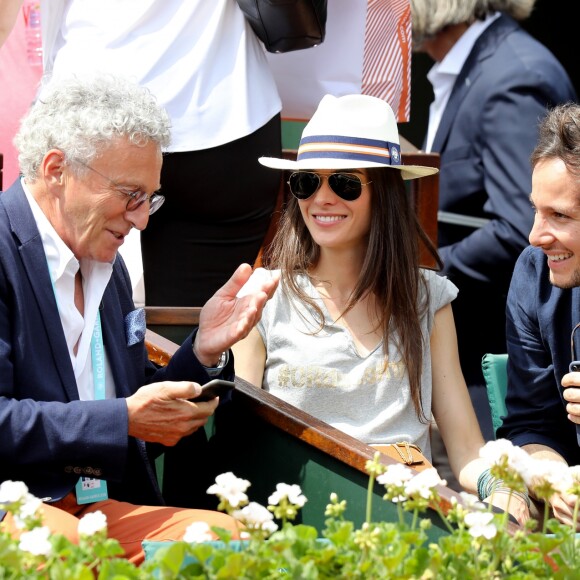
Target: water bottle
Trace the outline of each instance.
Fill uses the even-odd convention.
[[[41,30],[40,0],[26,0],[23,6],[25,25],[25,37],[28,63],[32,66],[42,66],[42,53]]]

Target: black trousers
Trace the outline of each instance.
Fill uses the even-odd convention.
[[[169,153],[164,156],[161,178],[161,192],[166,198],[164,205],[150,220],[141,237],[144,271],[145,297],[147,305],[177,306],[202,306],[227,280],[242,261],[253,264],[266,234],[279,191],[281,175],[279,171],[266,168],[258,164],[258,156],[281,157],[281,122],[278,114],[264,126],[249,136],[215,148],[200,151]]]

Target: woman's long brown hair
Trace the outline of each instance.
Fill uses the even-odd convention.
[[[373,294],[379,315],[377,325],[382,331],[386,365],[388,354],[389,338],[398,335],[397,346],[408,374],[412,399],[418,418],[426,422],[426,415],[422,407],[421,388],[421,377],[424,343],[430,338],[422,335],[420,320],[427,310],[429,298],[428,289],[419,269],[419,242],[423,243],[441,268],[441,261],[434,246],[419,223],[410,195],[398,170],[369,168],[366,173],[372,184],[371,219],[367,250],[359,278],[343,314],[349,311],[359,300]],[[278,230],[264,258],[265,266],[280,269],[282,282],[297,299],[308,304],[315,312],[321,330],[324,324],[324,315],[318,304],[301,289],[296,280],[297,273],[310,276],[310,272],[319,260],[320,248],[313,240],[304,222],[296,199],[291,196],[281,217]],[[422,288],[424,299],[420,300]]]

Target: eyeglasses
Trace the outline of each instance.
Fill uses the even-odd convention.
[[[329,175],[321,175],[315,172],[305,171],[299,171],[291,174],[289,178],[288,183],[291,192],[298,200],[305,200],[311,197],[321,187],[324,177],[326,177],[329,185],[333,192],[345,201],[353,201],[359,198],[362,192],[362,187],[373,182],[363,183],[358,175],[354,174],[337,172]]]
[[[126,208],[127,211],[135,211],[147,201],[149,202],[149,215],[151,215],[157,211],[163,204],[165,200],[164,196],[157,193],[149,195],[145,192],[140,190],[132,191],[120,185],[110,178],[82,161],[76,160],[73,161],[92,171],[111,183],[116,191],[128,197]]]

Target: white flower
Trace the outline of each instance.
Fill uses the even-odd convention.
[[[272,533],[278,529],[278,527],[273,521],[273,514],[266,508],[255,502],[251,502],[242,509],[233,512],[232,516],[245,524],[249,529],[262,530]]]
[[[40,499],[29,493],[27,493],[21,500],[22,502],[18,511],[18,513],[14,513],[14,519],[16,527],[23,530],[27,525],[28,520],[35,517],[42,503]]]
[[[478,497],[472,494],[463,491],[459,494],[463,501],[464,506],[469,510],[476,511],[482,511],[487,509],[485,505],[481,502],[480,502]],[[456,498],[452,498],[452,502],[453,500]]]
[[[78,524],[78,535],[91,536],[100,531],[107,529],[107,518],[100,510],[87,514],[81,518]]]
[[[505,459],[508,468],[518,474],[525,482],[529,481],[530,477],[529,471],[532,464],[536,461],[522,448],[514,445],[509,441],[505,439],[499,439],[499,440],[487,442],[480,450],[480,457],[484,458],[493,465],[502,465]]]
[[[436,469],[434,468],[430,468],[420,472],[405,484],[405,494],[409,497],[419,495],[425,499],[430,499],[432,495],[432,489],[439,485],[446,485],[446,481],[441,479]]]
[[[576,466],[571,466],[569,467],[569,471],[570,475],[575,483],[576,483],[580,482],[580,465],[574,465]]]
[[[299,507],[303,507],[307,500],[307,498],[303,495],[300,486],[296,485],[297,484],[290,485],[283,483],[279,483],[276,487],[276,491],[269,497],[268,501],[269,505],[278,505],[283,498],[287,498],[288,502],[293,505]]]
[[[244,479],[238,478],[231,472],[227,472],[216,477],[216,484],[211,485],[206,492],[209,494],[214,494],[227,501],[232,507],[236,507],[248,501],[248,496],[244,493],[250,485],[250,482]]]
[[[532,459],[528,453],[520,447],[513,445],[510,440],[502,439],[487,442],[480,450],[479,456],[494,464],[500,464],[504,456],[507,460],[507,465],[523,476],[522,473],[526,469],[528,464]]]
[[[533,488],[540,485],[545,482],[549,484],[557,491],[561,493],[568,493],[573,485],[573,480],[572,473],[566,464],[558,461],[543,459],[536,459],[530,458],[525,471],[520,473],[525,482],[528,487]]]
[[[506,439],[496,439],[498,440],[489,441],[481,448],[479,453],[480,457],[486,459],[495,464],[502,456],[509,456],[514,448],[512,442]]]
[[[402,464],[397,464],[393,465],[389,465],[386,469],[385,472],[378,476],[376,480],[378,483],[386,487],[390,486],[401,487],[408,481],[414,477],[414,471]]]
[[[475,538],[483,536],[487,539],[495,537],[497,530],[496,526],[492,522],[493,518],[493,514],[489,512],[470,512],[465,515],[465,523],[469,528],[470,535]]]
[[[45,526],[35,528],[31,531],[23,532],[20,537],[19,548],[34,555],[50,556],[52,550],[52,546],[48,539],[50,534],[49,528]]]
[[[28,494],[28,489],[25,483],[18,481],[16,482],[8,480],[0,483],[0,504],[8,504],[18,502],[24,500]]]
[[[197,522],[194,522],[187,527],[183,540],[189,543],[201,543],[211,541],[214,539],[209,526],[206,522],[201,521]]]
[[[568,470],[569,476],[571,480],[571,484],[568,493],[573,494],[577,494],[579,489],[580,483],[580,465],[576,465],[574,466],[570,466]]]

